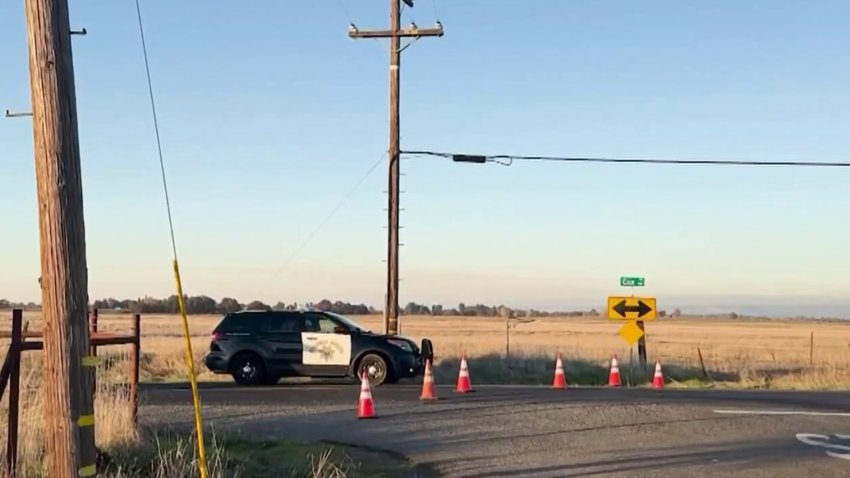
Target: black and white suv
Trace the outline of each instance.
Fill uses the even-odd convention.
[[[365,371],[368,375],[370,383],[374,386],[395,382],[402,378],[416,377],[423,373],[425,360],[434,357],[431,340],[423,339],[420,347],[413,341],[404,337],[375,334],[343,316],[329,312],[310,310],[284,310],[280,311],[243,311],[226,314],[212,332],[210,347],[204,358],[205,366],[215,373],[230,374],[241,385],[275,384],[281,377],[359,377]]]

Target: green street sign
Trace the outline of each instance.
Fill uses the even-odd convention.
[[[645,279],[642,277],[620,277],[620,285],[624,287],[643,287],[645,284]]]

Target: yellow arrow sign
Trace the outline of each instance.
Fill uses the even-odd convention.
[[[636,323],[635,321],[629,319],[620,329],[619,334],[629,345],[633,345],[645,334]]]
[[[608,297],[608,317],[612,319],[643,320],[655,320],[657,315],[656,306],[656,299],[653,297]]]

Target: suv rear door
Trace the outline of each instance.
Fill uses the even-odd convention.
[[[275,374],[291,375],[300,373],[302,361],[302,345],[300,333],[301,324],[300,315],[296,312],[287,312],[275,311],[269,313],[262,329],[258,336],[262,345],[267,352],[269,371]]]

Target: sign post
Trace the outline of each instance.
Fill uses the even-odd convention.
[[[638,342],[638,353],[641,366],[645,373],[647,365],[647,357],[644,320],[655,320],[657,316],[656,299],[652,297],[636,297],[632,295],[628,297],[608,297],[608,315],[611,319],[628,321],[621,328],[619,334],[631,345]],[[620,287],[645,287],[645,278],[637,276],[620,276]]]

